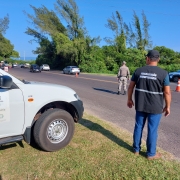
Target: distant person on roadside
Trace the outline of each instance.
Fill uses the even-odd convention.
[[[147,119],[147,140],[146,138],[147,153],[146,151],[147,159],[150,160],[157,159],[161,157],[161,153],[156,153],[156,148],[158,133],[158,128],[163,111],[165,116],[169,116],[170,112],[171,95],[170,86],[168,72],[156,66],[160,59],[160,55],[158,51],[154,50],[150,50],[146,56],[146,66],[136,69],[132,77],[128,90],[128,97],[127,106],[131,109],[134,104],[132,97],[133,91],[135,87],[135,111],[136,109],[135,124],[133,138],[133,149],[135,155],[139,155],[141,148],[141,141],[143,129]],[[165,105],[163,109],[163,103],[165,99]]]
[[[129,80],[130,76],[130,72],[128,67],[126,66],[126,62],[124,61],[123,60],[122,65],[119,69],[117,76],[118,82],[119,84],[118,89],[118,93],[117,93],[118,95],[121,94],[121,89],[123,85],[123,95],[126,95],[127,89],[127,80]]]

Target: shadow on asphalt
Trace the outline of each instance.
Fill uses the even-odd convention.
[[[81,119],[83,120],[79,121],[79,123],[92,131],[96,131],[100,133],[106,137],[120,146],[132,152],[133,152],[132,146],[131,146],[125,142],[121,139],[119,138],[110,131],[106,129],[100,125],[91,121],[86,119]]]
[[[94,90],[101,91],[113,94],[117,94],[117,92],[112,91],[104,89],[98,88],[93,88]]]

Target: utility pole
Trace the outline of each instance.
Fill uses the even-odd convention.
[[[25,60],[25,50],[24,52],[24,62]]]

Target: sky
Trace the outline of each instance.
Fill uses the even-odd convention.
[[[141,14],[143,10],[150,24],[149,33],[154,46],[164,46],[180,53],[180,0],[153,0],[149,1],[141,0],[81,0],[75,0],[78,6],[80,16],[84,18],[84,23],[89,35],[93,38],[100,36],[102,40],[100,46],[107,45],[103,40],[105,37],[109,37],[113,38],[113,32],[105,26],[107,23],[107,19],[111,18],[112,14],[118,11],[121,15],[123,17],[123,21],[127,24],[132,23],[133,17],[133,11],[135,11],[141,21]],[[19,52],[21,57],[34,57],[38,56],[32,53],[38,46],[38,44],[34,42],[30,43],[32,37],[24,33],[28,27],[33,27],[24,13],[25,10],[28,13],[34,15],[33,11],[30,6],[31,5],[35,6],[36,8],[40,7],[45,6],[50,10],[55,10],[54,5],[57,1],[55,0],[0,0],[0,18],[4,18],[8,13],[10,22],[9,27],[4,35],[8,39],[9,39],[14,46],[14,49]],[[60,21],[63,23],[63,20]]]

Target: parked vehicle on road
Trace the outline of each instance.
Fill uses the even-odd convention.
[[[64,68],[63,71],[64,74],[76,74],[76,73],[80,74],[80,69],[76,66],[68,66]]]
[[[11,143],[19,141],[24,140],[29,144],[34,140],[37,145],[41,148],[46,151],[56,151],[68,145],[72,138],[74,133],[75,123],[79,121],[82,117],[84,109],[83,104],[76,92],[70,88],[65,86],[55,84],[51,84],[40,82],[34,82],[23,80],[22,81],[18,79],[6,72],[0,69],[0,127],[0,145],[5,144]]]
[[[30,66],[30,72],[41,72],[39,65],[35,64],[34,64]]]
[[[13,66],[11,64],[5,63],[1,63],[1,69],[4,70],[5,68],[6,67],[11,68]]]
[[[17,64],[13,64],[14,68],[15,67],[19,66]]]
[[[30,66],[30,64],[28,63],[24,63],[26,64],[21,64],[20,67],[23,68],[29,68]]]
[[[43,71],[50,71],[50,66],[47,64],[43,64],[40,66],[40,70]]]
[[[5,63],[5,66],[8,67],[10,66],[9,63]]]
[[[19,66],[16,64],[16,63],[12,63],[12,68]]]
[[[169,75],[170,81],[177,82],[178,82],[178,79],[180,79],[180,70],[175,71],[177,72],[169,72]]]
[[[7,64],[3,63],[1,65],[1,69],[4,70],[4,67],[9,67],[5,65]]]

